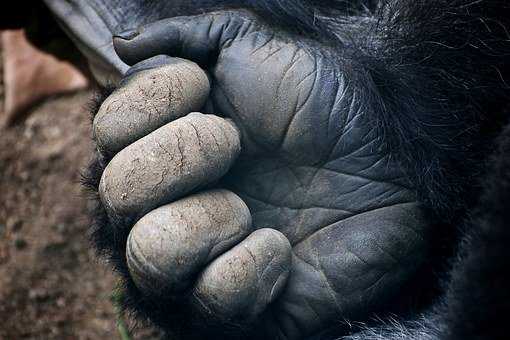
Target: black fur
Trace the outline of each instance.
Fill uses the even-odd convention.
[[[489,155],[494,149],[494,137],[499,132],[510,98],[510,89],[507,83],[510,67],[510,4],[503,0],[395,0],[391,1],[249,0],[194,0],[175,7],[175,14],[189,14],[221,8],[246,8],[256,13],[268,23],[300,39],[305,36],[335,49],[338,58],[349,61],[360,94],[373,112],[374,119],[387,146],[400,160],[420,198],[434,214],[444,220],[445,235],[455,230],[461,221],[468,218],[480,193],[480,181]],[[510,177],[505,172],[510,159],[500,158],[488,184],[489,188],[480,207],[476,223],[468,224],[465,238],[452,272],[445,299],[415,321],[404,323],[390,322],[388,326],[367,330],[351,339],[451,339],[474,338],[479,331],[481,335],[498,334],[496,328],[488,329],[492,318],[497,319],[510,297],[495,295],[505,293],[504,281],[497,278],[504,273],[506,241],[510,236],[503,224],[510,219],[504,208],[509,196]],[[183,332],[185,339],[192,339],[190,317],[184,306],[170,301],[150,301],[140,294],[129,277],[125,259],[125,245],[130,226],[117,221],[109,221],[100,203],[96,207],[92,237],[100,254],[107,256],[124,280],[126,308],[164,328]],[[84,182],[97,201],[97,186],[108,157],[98,156],[84,176]],[[510,132],[506,131],[500,155],[510,155]],[[171,302],[175,307],[170,312],[167,307]],[[487,304],[496,298],[494,308]],[[455,247],[449,242],[447,251]]]
[[[494,166],[491,170],[485,182],[487,188],[481,203],[478,207],[478,214],[472,223],[467,226],[467,231],[462,244],[458,260],[451,274],[451,279],[446,297],[447,309],[445,320],[448,326],[447,333],[450,339],[467,339],[468,337],[480,339],[502,339],[508,337],[508,330],[504,320],[510,309],[510,258],[508,254],[508,246],[510,242],[510,170],[510,126],[501,134],[499,150],[494,162]]]

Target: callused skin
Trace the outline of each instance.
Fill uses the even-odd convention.
[[[191,60],[206,68],[210,76],[210,92],[203,91],[188,100],[203,103],[208,99],[213,112],[225,118],[196,114],[182,118],[188,112],[178,112],[155,128],[139,115],[120,115],[138,137],[156,129],[139,141],[125,147],[112,161],[115,167],[127,167],[122,171],[105,170],[101,182],[101,197],[111,216],[135,220],[145,214],[134,227],[128,242],[128,262],[135,282],[145,296],[172,295],[186,289],[191,291],[196,308],[218,322],[251,324],[258,321],[257,330],[269,338],[300,339],[345,319],[363,320],[373,311],[397,297],[400,288],[411,278],[425,258],[429,226],[415,195],[394,157],[384,151],[382,138],[373,124],[371,108],[363,103],[349,71],[350,63],[340,61],[326,52],[316,53],[269,29],[245,12],[230,11],[163,20],[140,29],[137,36],[115,38],[115,45],[120,57],[131,64],[162,54]],[[141,99],[161,112],[168,103],[140,93]],[[115,113],[105,104],[99,113],[115,126]],[[140,79],[152,79],[149,75],[165,71],[164,67],[140,71]],[[158,184],[156,194],[146,189],[155,176],[161,176],[157,182],[163,184],[163,195]],[[164,169],[176,169],[175,163],[186,163],[187,167],[178,171],[154,171],[150,162]],[[109,98],[109,102],[126,101],[122,87]],[[123,190],[109,190],[107,183],[127,184]],[[170,128],[178,139],[169,141],[170,152],[165,142]],[[204,153],[207,157],[187,156],[186,149]],[[204,79],[201,69],[194,68],[193,79]],[[147,87],[147,83],[132,81],[124,85]],[[95,131],[111,131],[112,127],[99,127],[97,119]],[[213,183],[224,191],[204,190]],[[198,130],[188,136],[189,121]],[[178,281],[173,275],[182,275],[186,280]],[[106,136],[100,140],[119,142]],[[125,202],[139,202],[126,208]],[[218,157],[214,161],[205,161],[208,157]],[[201,180],[189,184],[189,178]],[[193,144],[183,146],[179,141]]]

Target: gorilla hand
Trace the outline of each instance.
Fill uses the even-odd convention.
[[[186,306],[220,325],[258,325],[249,331],[270,338],[297,339],[317,332],[343,319],[365,320],[370,313],[395,299],[426,257],[428,226],[413,189],[373,123],[371,107],[363,100],[363,86],[357,83],[353,61],[326,50],[315,52],[281,33],[272,31],[246,12],[229,11],[163,20],[144,27],[129,36],[115,38],[116,51],[130,65],[161,54],[190,59],[210,71],[210,91],[205,75],[194,63],[174,58],[169,66],[145,70],[156,58],[138,64],[134,69],[142,71],[130,77],[102,106],[94,122],[95,135],[102,153],[117,153],[108,165],[101,178],[100,195],[111,220],[126,223],[137,220],[127,242],[127,258],[131,276],[144,298],[159,301],[185,301]],[[213,111],[224,117],[187,112],[199,110],[207,99]]]

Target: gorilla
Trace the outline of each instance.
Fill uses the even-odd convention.
[[[510,201],[510,128],[504,129],[509,102],[510,42],[510,4],[502,0],[442,0],[328,1],[306,0],[160,1],[130,0],[114,1],[44,0],[87,58],[101,81],[119,79],[99,100],[93,116],[93,133],[98,153],[83,179],[97,201],[91,235],[100,255],[107,257],[123,279],[126,309],[164,329],[169,339],[488,339],[505,338],[504,316],[510,309],[509,261],[505,249],[510,239],[508,205]]]

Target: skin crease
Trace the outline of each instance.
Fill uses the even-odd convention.
[[[216,185],[246,204],[251,216],[253,232],[246,238],[244,232],[234,237],[235,247],[204,261],[160,262],[149,239],[145,240],[137,225],[130,236],[128,256],[143,262],[136,266],[135,282],[146,296],[177,293],[173,287],[157,292],[142,282],[152,280],[155,271],[164,277],[173,275],[177,269],[198,275],[197,282],[184,282],[195,298],[192,302],[202,312],[219,322],[258,323],[257,331],[269,338],[301,339],[343,319],[364,320],[374,311],[396,299],[400,290],[412,277],[426,257],[429,225],[396,159],[386,153],[370,118],[370,108],[359,101],[348,64],[332,60],[326,52],[316,54],[267,28],[245,12],[219,12],[192,17],[168,19],[140,29],[140,35],[128,39],[116,38],[115,45],[120,57],[132,64],[162,54],[188,59],[202,65],[210,75],[210,92],[199,94],[207,97],[213,112],[230,119],[240,134],[240,154],[226,157],[229,149],[218,146],[217,159],[224,159],[229,170]],[[171,208],[178,216],[180,202],[199,188],[201,183],[194,183],[175,195],[154,196],[146,191],[147,207],[144,203],[143,181],[134,181],[154,172],[147,164],[128,171],[109,171],[102,179],[102,199],[110,213],[120,214],[116,206],[122,206],[122,200],[136,192],[137,203],[119,215],[140,215],[159,205],[166,214]],[[187,254],[192,249],[205,252],[222,239],[202,241],[203,236],[187,230],[221,223],[211,211],[202,217],[182,217],[182,224],[158,219],[158,227],[143,226],[156,233],[150,237],[159,241],[158,252],[166,248],[177,254]],[[120,152],[143,162],[157,156],[149,151],[155,146],[134,147],[136,142]],[[196,178],[206,178],[211,171],[207,161],[191,158],[188,172],[203,173]],[[103,184],[106,177],[118,183],[135,183],[121,195],[111,195]],[[175,185],[187,180],[180,174],[163,172],[161,181]],[[131,125],[138,137],[152,128],[135,116]],[[175,238],[168,237],[169,228],[178,232],[187,242],[174,242]],[[222,137],[222,129],[207,131],[209,141]],[[195,114],[196,124],[208,127],[207,116]],[[153,143],[164,139],[160,128],[150,134]],[[180,156],[160,158],[170,169]],[[204,211],[204,203],[199,198],[193,206],[197,215]],[[204,137],[185,139],[200,149]],[[127,100],[116,92],[108,100],[112,102]],[[142,71],[155,75],[163,70],[164,66]],[[257,296],[249,304],[243,303],[248,296]],[[181,124],[185,117],[168,124]],[[130,247],[133,239],[138,239],[136,247]],[[103,116],[113,114],[106,107]],[[205,201],[210,193],[202,191]],[[124,164],[114,159],[119,168]]]

